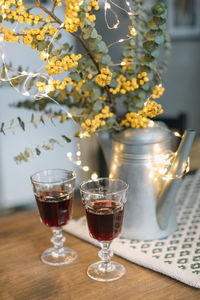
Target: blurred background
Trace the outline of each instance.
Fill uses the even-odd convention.
[[[56,145],[54,151],[43,151],[42,155],[29,160],[29,162],[16,165],[13,157],[24,151],[26,147],[34,148],[39,144],[47,143],[50,138],[58,139],[63,134],[72,138],[77,128],[73,122],[69,122],[62,125],[55,121],[55,125],[47,120],[46,125],[40,124],[36,130],[32,125],[28,126],[24,133],[20,128],[16,128],[15,134],[8,130],[5,137],[1,132],[0,140],[0,210],[4,211],[14,207],[35,207],[34,199],[30,182],[30,175],[39,170],[46,168],[64,168],[74,170],[77,174],[77,190],[81,181],[90,177],[93,172],[98,172],[101,164],[99,157],[99,146],[96,138],[81,142],[82,160],[83,165],[87,165],[91,168],[88,173],[83,172],[73,163],[67,158],[67,153],[71,152],[74,159],[76,159],[77,145],[80,141],[74,138],[72,143]],[[200,0],[165,0],[169,10],[168,27],[172,42],[171,54],[167,71],[163,78],[163,84],[165,88],[165,92],[158,102],[162,104],[164,111],[163,117],[167,119],[176,119],[180,116],[184,118],[184,126],[194,129],[200,134],[200,17]],[[23,100],[27,98],[5,84],[1,84],[0,89],[0,121],[5,123],[5,128],[9,126],[9,120],[20,117],[24,120],[30,120],[32,112],[30,111],[9,107],[9,104]],[[21,65],[25,69],[28,67],[30,71],[34,71],[41,67],[41,61],[36,52],[27,47],[20,45],[6,43],[6,61],[12,61],[15,66]],[[121,11],[119,13],[120,25],[117,31],[107,29],[105,23],[103,15],[103,5],[101,5],[101,10],[97,15],[97,25],[100,33],[104,36],[104,40],[109,43],[123,37],[126,32],[127,20],[127,15]],[[120,55],[120,47],[116,46],[111,49],[111,54],[115,62]],[[72,43],[79,51],[77,43],[70,38],[68,42]],[[114,1],[122,6],[125,5],[123,0]],[[149,7],[156,1],[145,1]],[[44,5],[49,5],[47,0]],[[64,10],[61,16],[64,17]]]

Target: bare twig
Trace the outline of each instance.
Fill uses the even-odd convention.
[[[57,0],[54,0],[53,5],[51,11],[51,13],[55,13],[54,12],[56,6]]]

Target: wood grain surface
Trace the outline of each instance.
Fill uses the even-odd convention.
[[[38,212],[31,212],[19,213],[9,217],[0,219],[0,300],[38,300],[42,299],[49,300],[98,300],[102,299],[127,300],[151,300],[200,299],[200,289],[195,289],[161,274],[134,264],[116,256],[113,258],[117,261],[122,263],[126,268],[126,275],[119,280],[108,283],[102,283],[94,281],[87,277],[86,272],[87,266],[97,260],[98,249],[94,246],[74,237],[64,233],[67,239],[65,244],[77,250],[78,254],[77,260],[68,265],[58,267],[48,266],[40,261],[40,256],[42,252],[50,246],[51,231],[40,222]],[[79,203],[75,203],[74,216],[78,217],[84,213],[82,208]]]

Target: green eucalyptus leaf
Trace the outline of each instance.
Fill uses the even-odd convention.
[[[117,81],[113,78],[112,78],[110,83],[109,86],[109,87],[114,88],[117,86]]]
[[[102,64],[110,65],[112,62],[110,55],[104,55],[102,58],[101,63],[102,61]]]
[[[93,106],[93,110],[95,113],[100,111],[101,110],[103,106],[103,102],[100,100],[98,100],[98,102],[97,100]]]
[[[1,132],[5,135],[4,129],[5,123],[3,121],[1,125],[0,132]]]
[[[148,27],[149,25],[150,29],[157,30],[155,29],[159,29],[158,25],[157,24],[154,19],[155,18],[151,18],[148,22]]]
[[[90,80],[91,81],[87,81],[85,84],[86,88],[86,90],[91,91],[92,91],[95,85],[95,83],[94,82]]]
[[[145,36],[147,40],[152,41],[156,40],[155,39],[155,37],[149,32],[147,32]]]
[[[90,37],[94,39],[96,38],[98,34],[97,33],[96,29],[94,27],[90,34]]]
[[[142,99],[144,100],[144,98],[145,100],[147,95],[145,91],[140,89],[139,91],[138,89],[138,96]]]
[[[115,116],[114,116],[110,118],[108,118],[106,122],[108,126],[111,126],[115,124],[116,120]]]
[[[61,39],[62,35],[60,32],[57,37],[57,40]]]
[[[97,86],[95,86],[93,90],[94,97],[93,98],[94,100],[98,99],[101,95],[101,88]]]
[[[150,53],[153,51],[155,51],[158,47],[158,45],[153,41],[147,41],[143,43],[143,46],[146,51]]]
[[[154,30],[152,29],[148,32],[151,32],[149,33],[155,37],[159,35],[162,35],[162,30],[158,29]]]
[[[39,41],[38,44],[38,48],[37,46],[38,51],[40,51],[45,50],[47,46],[47,42],[45,41]]]
[[[149,63],[154,61],[154,57],[152,56],[150,55],[152,54],[146,54],[138,60],[142,61],[140,62],[144,62]]]
[[[25,123],[22,121],[20,117],[17,117],[20,127],[24,130],[25,130]]]
[[[148,65],[153,69],[155,69],[157,66],[157,62],[155,61],[152,62]],[[148,77],[149,77],[149,76],[148,75]]]
[[[159,35],[155,37],[155,42],[158,44],[163,44],[164,40],[165,40],[163,35]]]
[[[167,7],[165,3],[161,2],[157,2],[152,8],[151,10],[153,15],[158,16],[159,16],[167,12]]]
[[[37,125],[34,119],[34,114],[32,114],[31,118],[31,122],[34,127],[37,128]]]
[[[59,101],[63,101],[66,97],[66,93],[67,93],[66,89],[64,89],[60,91],[57,97],[58,102]]]
[[[143,90],[148,91],[150,87],[150,83],[148,82],[147,82],[143,84],[142,87]]]
[[[67,119],[67,114],[62,113],[60,117],[60,123],[64,123]]]
[[[53,49],[53,44],[51,42],[49,46],[48,44],[48,51],[51,55],[51,53]]]
[[[158,49],[156,49],[152,51],[151,54],[153,57],[158,57],[160,53],[160,50]]]
[[[61,54],[62,50],[60,49],[58,49],[54,51],[51,53],[55,56],[59,56],[57,55]]]
[[[153,17],[154,21],[158,26],[159,29],[159,25],[162,25],[166,23],[166,20],[161,18],[162,17]]]
[[[68,143],[72,142],[71,141],[71,139],[64,135],[62,135],[62,138]]]
[[[28,86],[28,90],[29,90],[34,86],[34,82],[36,78],[37,77],[32,77],[32,78],[29,83]]]
[[[97,46],[97,50],[103,53],[107,53],[108,51],[108,49],[105,43],[106,42],[100,41]]]
[[[90,27],[91,23],[87,18],[84,18],[84,25],[88,26],[89,25]]]
[[[36,155],[38,155],[38,157],[41,153],[40,149],[37,147],[35,149]]]
[[[161,29],[162,31],[166,31],[167,29],[167,24],[165,23],[163,24],[161,24],[158,26],[160,30]]]
[[[63,47],[65,50],[69,49],[69,47],[70,47],[68,43],[65,43],[64,42]]]
[[[139,73],[143,72],[147,72],[148,74],[148,78],[151,71],[151,68],[149,67],[150,64],[147,65],[149,66],[146,65],[141,66],[138,71],[139,71]]]
[[[44,124],[45,124],[43,113],[40,117],[40,121]]]
[[[81,77],[79,73],[75,72],[71,72],[70,75],[71,79],[76,82],[77,82],[81,81]]]

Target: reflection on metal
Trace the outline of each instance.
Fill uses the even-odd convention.
[[[115,178],[121,178],[129,184],[128,199],[125,210],[123,226],[122,236],[126,238],[144,240],[149,240],[163,238],[175,231],[176,227],[176,212],[175,199],[183,173],[188,165],[187,162],[191,146],[195,135],[194,131],[189,130],[184,133],[182,140],[176,153],[171,152],[171,142],[172,134],[165,128],[158,126],[152,128],[140,129],[134,130],[128,129],[123,132],[119,133],[113,137],[112,148],[112,156],[108,162],[110,173],[110,177]],[[107,151],[109,142],[107,139]]]

